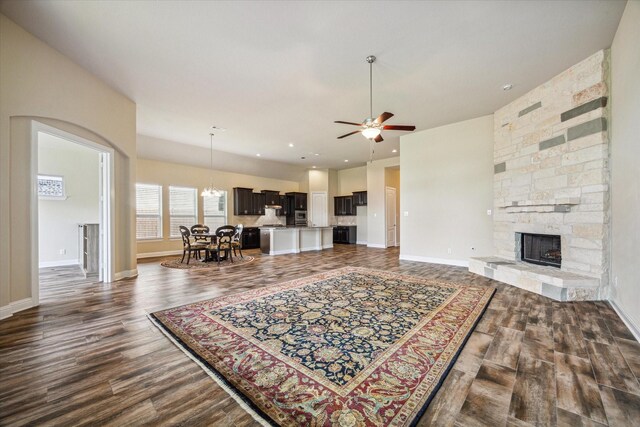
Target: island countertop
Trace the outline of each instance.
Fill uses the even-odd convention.
[[[263,254],[276,255],[295,253],[306,251],[327,249],[333,247],[333,227],[320,227],[298,226],[289,227],[267,226],[260,226],[260,247]]]

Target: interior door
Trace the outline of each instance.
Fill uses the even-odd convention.
[[[311,206],[312,209],[311,214],[311,226],[316,227],[326,227],[328,224],[328,218],[327,213],[328,209],[327,192],[312,192]]]
[[[397,245],[396,240],[396,189],[392,187],[385,187],[385,199],[386,213],[385,217],[386,223],[386,247],[395,246]]]

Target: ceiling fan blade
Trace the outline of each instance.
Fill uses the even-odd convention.
[[[334,121],[334,123],[343,124],[353,125],[358,126],[362,126],[362,124],[360,123],[349,122],[343,121]]]
[[[338,137],[337,138],[337,139],[341,139],[351,135],[356,134],[362,132],[359,130],[357,131],[351,132]]]
[[[415,126],[409,125],[386,125],[382,128],[385,130],[389,130],[406,131],[413,131],[415,130]]]
[[[382,142],[384,140],[381,134],[380,134],[374,138],[374,141],[377,143]]]
[[[384,112],[377,118],[375,120],[376,123],[380,124],[384,122],[390,118],[394,116],[393,114],[388,112]]]

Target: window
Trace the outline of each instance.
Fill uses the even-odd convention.
[[[204,220],[205,225],[209,226],[210,230],[214,231],[219,227],[227,224],[227,192],[225,191],[218,196],[203,196]]]
[[[170,237],[181,237],[179,226],[182,225],[188,228],[197,223],[197,188],[179,187],[169,186],[169,193],[170,227]]]
[[[48,175],[38,175],[38,196],[42,199],[57,199],[62,200],[66,199],[65,195],[64,180],[62,176]]]
[[[136,184],[136,238],[140,240],[149,239],[157,239],[162,238],[162,186],[145,184]]]

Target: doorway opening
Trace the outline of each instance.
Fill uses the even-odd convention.
[[[88,280],[109,282],[113,280],[112,244],[113,238],[113,149],[48,125],[32,121],[32,243],[32,293],[35,305],[39,303],[41,281],[40,268],[59,268],[61,280],[69,274],[84,277]],[[47,282],[51,281],[56,275],[47,270]]]
[[[400,224],[399,211],[400,189],[400,166],[394,166],[385,168],[385,247],[394,247],[400,245]]]

